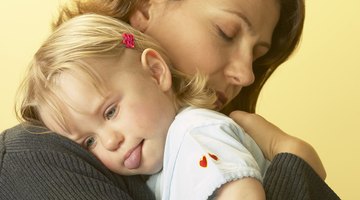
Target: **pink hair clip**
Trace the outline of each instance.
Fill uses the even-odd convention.
[[[135,47],[134,36],[133,34],[129,33],[123,33],[122,36],[123,38],[122,43],[125,44],[126,48],[133,48]]]

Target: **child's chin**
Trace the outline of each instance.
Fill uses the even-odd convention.
[[[146,175],[150,175],[155,174],[161,171],[162,167],[160,166],[154,166],[156,167],[148,168],[145,170],[141,170],[144,172],[141,174]]]

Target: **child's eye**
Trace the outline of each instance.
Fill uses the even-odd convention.
[[[116,114],[117,111],[116,106],[111,106],[113,107],[109,107],[111,108],[107,110],[106,111],[104,115],[105,119],[108,120],[112,119]]]
[[[89,137],[85,139],[84,144],[85,148],[87,149],[91,149],[95,147],[96,141],[94,137]]]

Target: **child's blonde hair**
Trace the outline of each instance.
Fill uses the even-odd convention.
[[[209,108],[214,108],[216,99],[216,95],[214,91],[206,87],[206,77],[199,75],[194,77],[181,73],[171,66],[170,62],[162,48],[152,39],[148,36],[134,29],[129,25],[114,18],[104,16],[95,14],[87,14],[73,18],[59,26],[42,45],[35,55],[31,62],[25,78],[20,87],[18,93],[19,98],[16,106],[17,116],[20,121],[24,121],[36,123],[44,124],[39,111],[45,106],[60,126],[66,129],[65,122],[66,117],[61,111],[61,106],[64,102],[58,94],[57,81],[58,77],[65,71],[83,75],[89,79],[90,83],[94,87],[101,93],[104,88],[101,79],[94,69],[88,64],[83,61],[88,58],[109,58],[120,57],[126,47],[122,42],[122,33],[133,33],[135,40],[135,46],[133,49],[141,52],[148,48],[154,49],[161,55],[168,65],[172,74],[173,91],[175,95],[175,104],[177,107],[190,106]]]

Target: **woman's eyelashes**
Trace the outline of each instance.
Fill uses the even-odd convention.
[[[110,120],[114,118],[116,115],[118,111],[117,105],[113,105],[109,107],[104,113],[104,117],[106,120]]]
[[[235,23],[233,24],[229,24],[221,25],[223,24],[218,25],[216,24],[215,26],[217,34],[221,39],[227,43],[231,43],[235,42],[235,39],[237,40],[241,40],[242,35],[241,32],[242,29],[240,25],[236,25]],[[253,61],[254,61],[263,56],[269,51],[269,48],[261,45],[257,45],[254,47],[253,54]],[[240,39],[236,39],[237,37]]]
[[[229,35],[231,34],[226,33],[226,31],[225,31],[219,26],[217,26],[217,31],[220,37],[227,42],[232,42],[235,36],[233,35]]]

